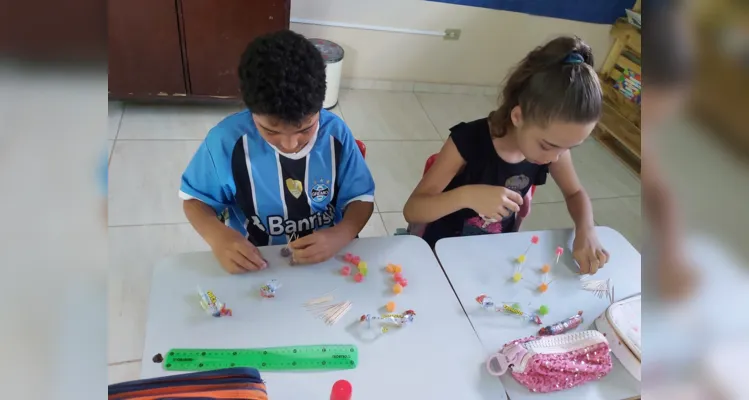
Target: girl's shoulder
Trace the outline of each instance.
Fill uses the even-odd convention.
[[[450,137],[458,150],[466,161],[486,153],[487,149],[492,149],[491,138],[487,117],[469,122],[462,122],[454,126],[450,130]]]

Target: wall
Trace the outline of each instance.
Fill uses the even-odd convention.
[[[463,29],[459,41],[445,41],[441,37],[307,25],[292,23],[290,28],[308,37],[324,38],[340,44],[346,51],[343,72],[343,77],[442,83],[488,85],[499,85],[508,70],[534,47],[559,34],[576,34],[585,40],[593,49],[598,64],[602,63],[610,46],[609,25],[600,25],[463,6],[417,0],[292,0],[291,18],[329,21],[413,29],[443,31],[448,28]]]

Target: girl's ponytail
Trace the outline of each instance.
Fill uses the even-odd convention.
[[[589,123],[600,118],[602,106],[602,94],[600,84],[594,69],[594,62],[591,48],[577,37],[559,37],[532,51],[518,64],[505,81],[499,109],[489,115],[489,120],[493,137],[504,137],[512,125],[511,112],[516,106],[520,106],[525,121],[544,124],[553,119],[559,119],[569,122]]]

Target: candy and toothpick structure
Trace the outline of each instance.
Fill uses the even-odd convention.
[[[531,239],[531,242],[525,251],[522,255],[518,256],[517,260],[518,264],[523,264],[526,260],[527,253],[528,253],[531,247],[539,242],[539,237],[535,235],[533,235]]]
[[[556,256],[556,258],[555,265],[559,263],[559,259],[562,254],[564,253],[564,249],[561,247],[557,247],[555,252]]]
[[[292,255],[292,251],[289,247],[290,243],[298,238],[298,236],[295,232],[290,235],[286,235],[287,239],[287,242],[285,246],[281,249],[281,253],[282,257],[286,258],[291,256]]]
[[[522,267],[526,260],[527,254],[533,245],[537,244],[539,240],[539,236],[533,235],[531,239],[531,243],[529,245],[526,249],[525,252],[516,259],[517,263],[512,277],[513,282],[518,283],[522,278]]]

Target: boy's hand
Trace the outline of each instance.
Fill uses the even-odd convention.
[[[573,256],[580,268],[580,274],[594,274],[608,262],[609,258],[609,254],[600,243],[594,229],[589,229],[577,230],[573,244]]]
[[[473,185],[465,187],[467,200],[465,204],[470,204],[470,208],[481,216],[491,219],[500,220],[520,210],[520,207],[523,203],[523,197],[518,193],[505,187],[488,185]]]
[[[292,250],[292,262],[295,264],[313,264],[325,261],[331,258],[350,242],[353,238],[346,229],[342,229],[342,225],[338,225],[333,227],[316,231],[314,233],[291,242],[288,247]]]
[[[248,241],[245,237],[235,230],[225,226],[222,226],[214,232],[207,241],[216,257],[224,269],[231,274],[239,274],[262,269],[267,268],[267,263],[263,258],[258,249]]]

